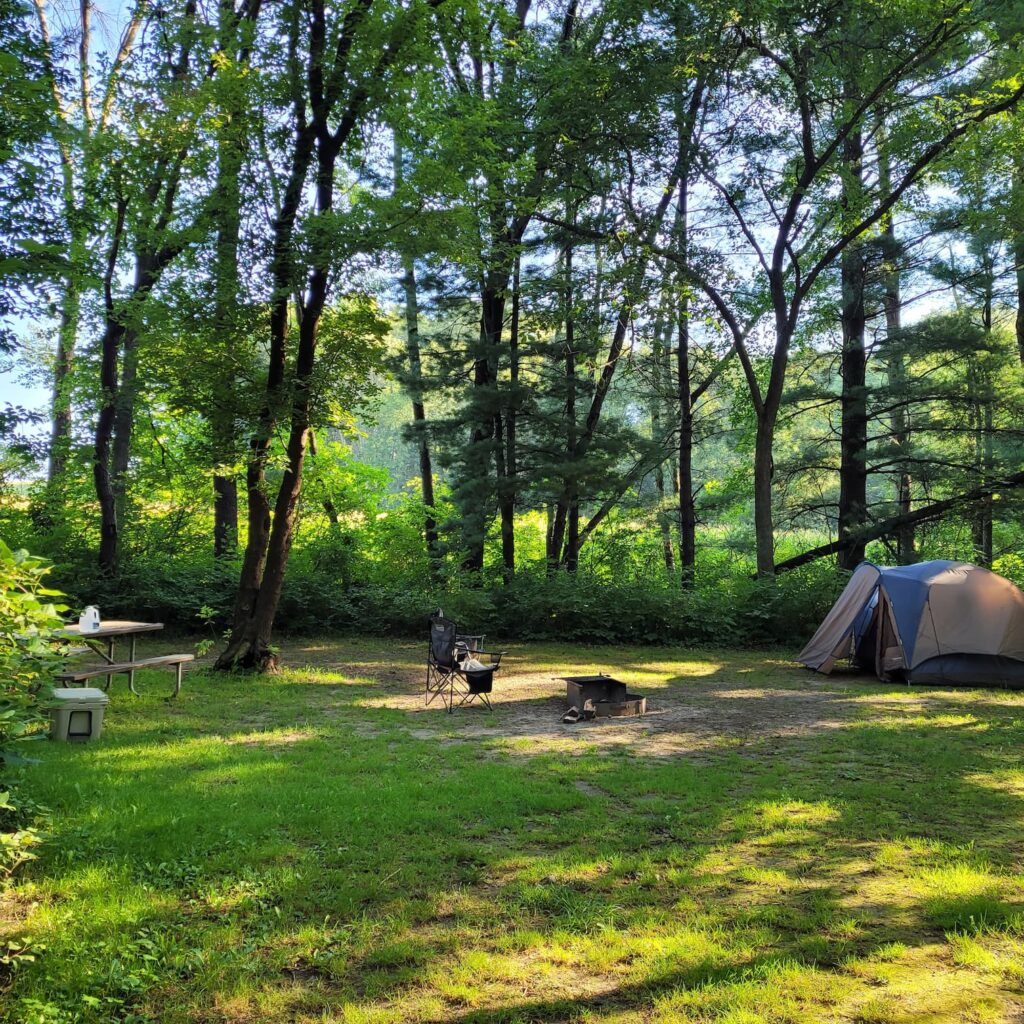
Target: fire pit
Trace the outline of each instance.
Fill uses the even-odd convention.
[[[578,718],[595,717],[623,717],[643,715],[646,711],[646,697],[628,693],[626,684],[604,674],[586,676],[563,677],[567,687],[568,720],[574,709]]]

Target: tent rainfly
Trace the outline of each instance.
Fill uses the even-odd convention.
[[[797,660],[809,668],[829,674],[839,660],[852,659],[858,666],[874,671],[882,680],[901,679],[911,683],[1024,688],[1024,593],[1008,580],[986,569],[955,561],[931,561],[900,567],[881,567],[864,561],[854,572],[845,589]]]

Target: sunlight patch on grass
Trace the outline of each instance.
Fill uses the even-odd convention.
[[[323,732],[311,729],[276,729],[245,733],[238,733],[224,739],[225,743],[230,746],[237,745],[253,747],[263,746],[268,747],[280,747],[320,738]]]
[[[53,807],[58,838],[16,883],[0,936],[31,935],[45,950],[14,977],[8,1021],[26,1024],[35,999],[39,1024],[99,1024],[148,1016],[165,1024],[414,1024],[464,1019],[485,1024],[830,1024],[834,1021],[989,1021],[1018,1005],[1024,959],[1024,884],[1018,874],[1022,722],[1013,709],[950,693],[935,702],[859,679],[822,681],[760,652],[677,652],[519,645],[531,681],[495,714],[420,714],[419,646],[398,652],[383,640],[310,645],[312,666],[265,682],[193,674],[180,701],[119,699],[101,745],[42,749],[43,765],[29,773],[27,792]],[[667,708],[677,686],[679,718],[566,730],[546,719],[564,690],[549,677],[589,666],[641,682]],[[661,737],[690,744],[694,708],[708,726],[691,747],[667,746],[655,757],[658,721],[669,722]],[[817,728],[838,714],[851,729]]]
[[[791,837],[795,834],[806,835],[813,830],[834,822],[839,818],[840,812],[827,801],[811,803],[798,800],[781,800],[763,802],[751,808],[746,820],[741,819],[740,823],[748,826],[753,832],[767,835],[772,833],[783,832]]]
[[[1010,913],[1002,898],[1002,881],[987,868],[960,863],[934,868],[921,870],[913,881],[918,892],[924,896],[923,907],[929,921],[936,927],[974,932],[987,926],[1002,923]]]

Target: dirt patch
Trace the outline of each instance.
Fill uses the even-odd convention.
[[[648,694],[648,713],[643,717],[612,720],[595,720],[569,724],[560,721],[565,709],[564,684],[550,676],[520,672],[502,677],[492,700],[494,709],[491,715],[476,709],[460,709],[443,724],[466,739],[489,740],[522,755],[556,751],[577,755],[596,748],[659,757],[708,751],[773,737],[804,735],[813,730],[838,728],[859,712],[851,705],[840,708],[836,695],[821,690],[806,694],[787,690],[719,689],[682,684],[664,685]],[[417,718],[430,715],[433,709],[424,707],[420,693],[383,692],[361,702],[368,706],[400,709]],[[425,731],[419,724],[416,733]]]
[[[477,704],[448,715],[437,700],[427,707],[423,697],[423,645],[404,643],[381,648],[362,643],[306,646],[290,654],[289,661],[310,665],[312,683],[323,677],[324,687],[312,687],[310,713],[327,708],[347,717],[358,707],[401,711],[404,729],[414,738],[446,744],[470,742],[512,755],[529,756],[554,752],[574,755],[595,752],[651,757],[694,755],[845,728],[855,723],[890,720],[893,714],[941,714],[960,704],[962,692],[914,690],[895,684],[884,690],[871,677],[819,676],[767,654],[724,654],[714,659],[698,653],[631,650],[541,651],[536,660],[524,654],[505,658],[495,680],[491,712]],[[602,670],[626,682],[630,691],[648,697],[648,713],[642,717],[563,723],[566,685],[560,676],[592,673]],[[1024,704],[1010,695],[993,693],[991,703]],[[974,691],[971,700],[990,700]]]
[[[250,747],[264,746],[269,747],[281,747],[316,738],[317,733],[311,730],[290,730],[283,731],[259,733],[225,738],[224,742],[230,745],[236,745]]]

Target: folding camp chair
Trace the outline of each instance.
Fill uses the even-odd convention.
[[[484,635],[460,635],[455,623],[439,610],[430,617],[430,635],[425,692],[425,702],[428,706],[439,696],[449,714],[457,707],[479,700],[490,710],[489,695],[493,689],[493,677],[505,652],[493,653],[483,651]],[[484,665],[483,658],[488,659],[489,664]]]

